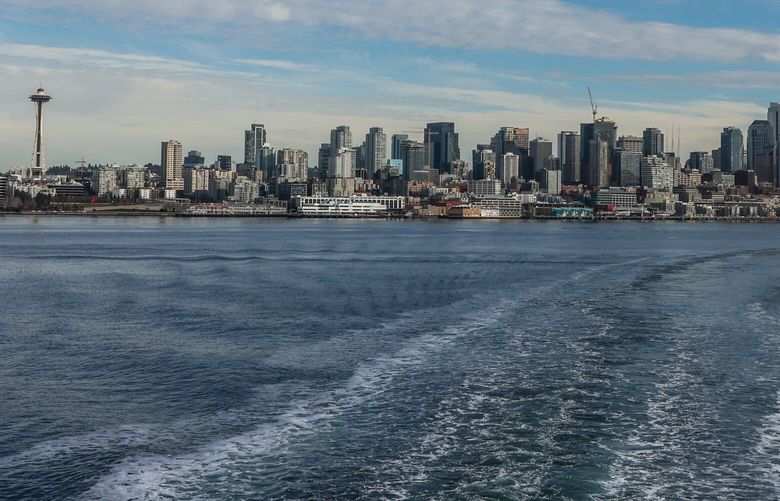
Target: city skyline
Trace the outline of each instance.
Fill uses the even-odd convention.
[[[161,138],[179,138],[185,148],[242,159],[244,145],[237,138],[247,123],[265,123],[273,146],[303,148],[312,159],[334,125],[347,124],[361,137],[372,127],[382,127],[388,136],[432,122],[456,122],[464,158],[475,145],[488,141],[499,127],[530,127],[532,137],[551,138],[591,120],[585,87],[592,85],[601,113],[618,122],[621,134],[641,134],[646,127],[656,127],[669,136],[673,125],[682,129],[681,155],[718,148],[720,131],[734,125],[746,133],[753,120],[765,118],[766,103],[779,100],[772,88],[779,66],[780,39],[768,21],[780,7],[757,0],[726,16],[723,5],[700,2],[644,2],[588,2],[462,2],[444,16],[437,1],[411,9],[419,18],[376,2],[348,3],[342,13],[332,13],[313,2],[262,2],[250,7],[231,1],[212,6],[193,0],[182,0],[173,6],[141,2],[131,5],[80,0],[75,2],[46,1],[32,6],[14,0],[0,2],[0,63],[8,81],[0,91],[0,145],[4,170],[29,163],[29,108],[19,101],[39,82],[57,98],[48,117],[47,164],[72,164],[83,155],[94,162],[154,162]],[[480,15],[480,28],[470,26],[474,15]],[[511,48],[497,48],[503,37]],[[428,20],[421,36],[420,19]]]

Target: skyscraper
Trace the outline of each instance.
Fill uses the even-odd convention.
[[[606,118],[600,118],[595,122],[581,124],[581,165],[582,179],[590,181],[594,180],[594,175],[591,171],[590,166],[591,155],[590,148],[592,139],[598,138],[607,143],[608,153],[607,168],[608,178],[610,161],[617,141],[617,132],[618,128],[616,123]]]
[[[318,156],[318,163],[319,175],[320,179],[324,179],[328,176],[330,161],[331,154],[330,143],[322,143],[319,149]]]
[[[581,182],[581,160],[580,156],[581,142],[581,137],[579,133],[572,131],[562,131],[558,137],[558,155],[560,159],[562,174],[562,182],[568,184],[575,184]]]
[[[744,141],[742,131],[735,127],[726,127],[721,134],[721,169],[725,172],[732,173],[742,169]]]
[[[172,190],[183,191],[184,187],[183,173],[182,169],[183,163],[183,155],[182,144],[178,141],[170,140],[161,143],[161,164],[163,176],[165,180],[165,189]]]
[[[615,177],[615,181],[622,186],[640,186],[640,172],[642,155],[641,152],[628,150],[628,151],[619,148],[614,151],[613,165]]]
[[[232,171],[232,157],[229,155],[218,155],[216,164],[219,170],[226,171]]]
[[[349,126],[343,125],[337,127],[330,132],[330,153],[331,155],[329,163],[332,167],[335,163],[335,156],[341,154],[343,149],[352,149],[352,134]],[[353,149],[353,153],[348,157],[352,163],[352,173],[349,177],[354,177],[354,172],[357,166],[357,155]]]
[[[755,171],[758,182],[774,182],[775,158],[774,129],[771,123],[767,120],[755,120],[748,129],[747,152],[747,169]]]
[[[699,171],[701,175],[710,173],[714,170],[715,166],[714,160],[712,154],[709,152],[691,152],[688,162],[689,169],[695,169]]]
[[[656,156],[650,156],[642,159],[641,170],[641,183],[644,188],[652,188],[658,190],[671,190],[674,183],[674,172],[672,167],[663,158]]]
[[[642,137],[628,135],[626,136],[620,136],[617,141],[616,148],[621,150],[625,152],[631,152],[640,154],[640,156],[648,156],[643,153],[644,151],[644,144],[645,142]]]
[[[608,170],[610,153],[609,152],[609,143],[597,136],[596,138],[589,141],[589,159],[590,185],[595,188],[606,187],[609,185],[609,174]]]
[[[381,170],[385,165],[387,161],[387,151],[386,153],[387,144],[386,135],[381,127],[370,128],[365,140],[366,148],[366,167],[368,179],[373,179],[375,173]]]
[[[430,168],[443,172],[452,173],[452,161],[460,159],[459,136],[455,131],[455,124],[450,122],[436,122],[434,123],[428,123],[425,132],[425,136],[430,143],[432,149],[431,156],[432,164]]]
[[[768,112],[768,120],[772,126],[773,134],[773,142],[775,146],[774,159],[774,174],[775,186],[780,187],[780,103],[773,102],[770,105]]]
[[[513,153],[506,153],[503,157],[501,164],[501,168],[498,174],[499,179],[503,182],[505,186],[509,186],[517,182],[520,176],[519,173],[519,156]]]
[[[257,162],[256,157],[256,152],[266,144],[267,139],[265,126],[262,124],[251,124],[250,130],[245,130],[244,151],[244,163],[248,165],[256,166]]]
[[[200,167],[204,166],[205,162],[205,158],[200,151],[192,150],[187,153],[189,154],[183,159],[183,164],[185,168],[193,168]]]
[[[529,154],[533,167],[534,178],[538,178],[541,172],[545,167],[545,161],[553,156],[552,149],[552,142],[543,138],[537,138],[529,142]]]
[[[496,178],[496,156],[490,145],[486,145],[477,145],[477,147],[472,153],[472,180],[481,180],[486,179],[491,180]]]
[[[392,136],[391,157],[393,159],[401,159],[401,143],[409,139],[408,134],[395,134]]]
[[[417,141],[407,139],[401,142],[401,159],[403,162],[403,178],[407,181],[413,178],[414,172],[420,172],[426,169],[427,161],[427,146]]]
[[[643,139],[642,156],[646,157],[654,155],[659,156],[663,154],[665,150],[664,141],[664,135],[658,128],[646,128],[643,133]]]

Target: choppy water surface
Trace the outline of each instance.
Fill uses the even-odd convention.
[[[0,498],[85,499],[347,499],[776,499],[780,493],[780,226],[717,224],[416,223],[412,222],[39,218],[6,217],[0,225]]]

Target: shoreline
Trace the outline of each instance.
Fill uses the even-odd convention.
[[[466,221],[475,222],[530,221],[552,222],[550,221],[589,223],[635,222],[650,223],[670,222],[675,223],[780,223],[780,218],[692,218],[675,216],[663,218],[633,218],[610,217],[578,218],[532,217],[457,218],[449,217],[418,217],[386,216],[371,217],[359,216],[320,216],[278,215],[196,215],[172,212],[128,211],[61,212],[39,212],[0,212],[0,217],[85,217],[108,218],[176,218],[221,220],[226,219],[321,220],[385,220],[408,221]]]

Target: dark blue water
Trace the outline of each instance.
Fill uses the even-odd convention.
[[[780,491],[780,225],[541,223],[129,219],[5,217],[0,226],[0,498],[57,499],[717,499],[776,499]]]

